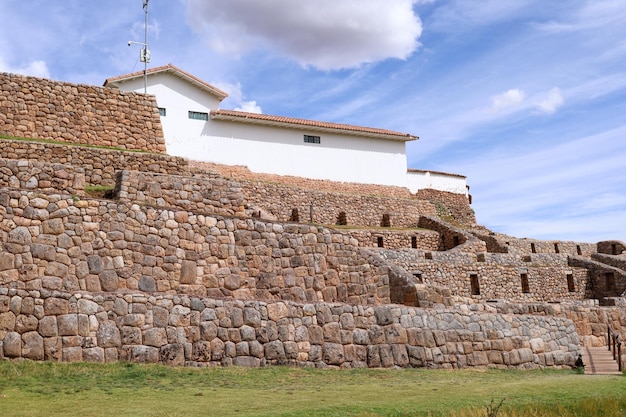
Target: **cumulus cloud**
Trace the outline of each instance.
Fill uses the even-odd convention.
[[[503,110],[509,109],[520,106],[523,102],[525,98],[525,92],[519,89],[509,89],[509,90],[501,94],[491,97],[491,106],[488,110],[488,112],[493,113],[497,113]]]
[[[548,91],[544,99],[536,105],[537,109],[541,112],[547,114],[552,114],[563,104],[564,100],[558,87],[555,87]]]
[[[49,70],[45,61],[40,60],[36,60],[29,63],[25,65],[18,66],[16,67],[7,65],[0,57],[0,72],[6,72],[24,75],[27,75],[44,78],[51,78]]]
[[[245,100],[241,84],[239,83],[234,84],[230,83],[215,83],[216,87],[228,93],[228,97],[225,102],[226,106],[230,106],[234,110],[262,114],[262,109],[255,100]]]
[[[205,34],[213,49],[233,54],[240,54],[251,48],[263,47],[274,50],[295,60],[302,65],[327,70],[356,67],[363,63],[374,62],[390,58],[406,59],[417,49],[422,31],[422,22],[412,9],[417,0],[388,0],[384,2],[377,0],[312,0],[304,2],[289,0],[230,0],[226,2],[219,0],[188,0],[187,18],[190,25],[197,31]]]

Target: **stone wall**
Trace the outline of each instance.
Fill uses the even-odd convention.
[[[584,268],[588,271],[589,281],[587,294],[586,298],[593,298],[598,299],[603,303],[605,298],[614,297],[622,297],[626,296],[626,271],[622,269],[600,262],[580,257],[569,257],[569,264],[574,267]]]
[[[79,196],[84,194],[85,182],[85,177],[83,169],[72,166],[73,165],[50,164],[24,160],[11,160],[0,158],[0,187],[6,187],[29,190],[38,190],[50,193],[57,193],[61,192]],[[4,200],[7,194],[1,194],[0,200]]]
[[[218,172],[221,176],[241,181],[261,182],[273,184],[281,184],[287,187],[329,192],[362,195],[374,195],[398,198],[408,198],[413,197],[407,187],[388,186],[369,184],[338,182],[326,180],[320,180],[300,177],[269,174],[252,172],[246,167],[242,166],[221,165],[206,162],[190,161],[190,165],[199,172]]]
[[[528,369],[548,366],[567,367],[572,365],[579,350],[579,341],[574,323],[566,318],[529,315],[502,315],[478,305],[446,310],[432,310],[390,305],[377,307],[340,304],[245,301],[224,301],[177,295],[117,294],[93,295],[43,291],[21,291],[2,288],[0,292],[0,358],[78,362],[104,362],[125,361],[199,366],[232,365],[255,367],[269,365],[290,365],[340,368],[393,367],[463,368],[487,366]]]
[[[286,185],[242,180],[240,184],[247,203],[252,207],[257,207],[269,213],[278,221],[290,221],[296,208],[300,222],[307,222],[330,225],[341,224],[339,220],[341,213],[345,213],[346,225],[380,227],[383,221],[383,216],[389,216],[389,222],[391,227],[415,227],[421,215],[435,215],[434,206],[429,202],[412,198],[399,198],[382,195],[344,194],[339,192],[321,191],[291,187]]]
[[[472,298],[477,301],[496,299],[522,300],[526,302],[562,300],[580,300],[589,297],[590,279],[586,269],[570,266],[566,255],[560,255],[560,261],[545,265],[525,262],[513,255],[503,254],[468,253],[456,251],[440,252],[431,252],[419,250],[382,250],[375,250],[381,257],[411,273],[424,283],[449,288],[453,295]]]
[[[187,159],[162,154],[139,152],[130,152],[111,149],[103,149],[28,141],[0,139],[0,158],[19,160],[29,160],[54,164],[70,164],[77,168],[83,168],[86,184],[95,185],[114,186],[116,181],[116,173],[121,170],[149,171],[154,173],[184,175],[190,173]]]
[[[626,251],[626,244],[621,241],[603,241],[597,243],[597,252],[610,255],[619,255]]]
[[[238,183],[227,179],[203,176],[187,177],[154,173],[124,170],[119,172],[114,196],[120,200],[153,207],[184,210],[207,215],[245,216],[243,193]]]
[[[474,210],[470,206],[470,201],[466,195],[430,189],[421,189],[416,194],[417,198],[429,201],[437,206],[438,212],[437,214],[445,220],[467,227],[476,226],[476,220]]]
[[[356,239],[321,227],[298,224],[281,224],[249,219],[215,217],[178,210],[158,209],[109,201],[75,199],[68,196],[2,190],[5,204],[0,209],[0,242],[3,242],[0,259],[0,287],[33,290],[45,289],[50,290],[104,292],[144,291],[150,293],[188,293],[217,298],[232,297],[242,299],[281,299],[312,302],[321,301],[368,305],[390,302],[388,267],[383,263],[358,249]]]
[[[410,248],[434,251],[438,251],[440,237],[437,232],[430,230],[417,229],[411,230],[392,230],[378,229],[374,230],[346,229],[341,228],[341,232],[350,236],[356,239],[360,247],[383,247],[389,249],[405,249]]]
[[[85,85],[81,85],[5,73],[0,73],[0,135],[16,137],[37,138],[66,142],[115,147],[161,153],[165,153],[165,143],[155,97],[141,94],[121,92],[115,89]]]
[[[523,239],[497,234],[492,235],[504,246],[508,249],[508,253],[523,255],[532,254],[564,254],[578,256],[589,256],[596,252],[596,245],[590,243],[567,241],[547,241],[523,238]]]

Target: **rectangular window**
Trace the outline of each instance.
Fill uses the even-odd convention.
[[[189,111],[188,114],[189,119],[196,120],[208,121],[208,113],[202,112]]]
[[[159,107],[158,109],[159,113],[160,116],[162,117],[166,116],[166,108]]]
[[[320,144],[320,136],[318,136],[304,135],[304,142],[307,143]]]
[[[570,292],[575,292],[575,286],[573,274],[567,274],[566,276],[567,280],[568,290]]]

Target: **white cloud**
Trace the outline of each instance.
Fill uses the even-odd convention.
[[[228,93],[228,97],[225,101],[225,107],[232,107],[234,110],[262,114],[262,109],[255,100],[246,100],[242,90],[242,87],[240,83],[233,84],[231,83],[215,83],[214,85],[220,89]]]
[[[519,89],[509,89],[509,90],[501,94],[491,97],[491,106],[488,110],[488,112],[493,113],[497,113],[503,110],[514,108],[520,106],[523,102],[525,98],[525,92]]]
[[[49,70],[45,61],[40,60],[36,60],[29,63],[25,65],[15,67],[7,65],[0,56],[0,72],[6,72],[24,75],[26,75],[44,78],[50,78],[50,74]]]
[[[251,113],[257,113],[261,115],[262,111],[261,107],[257,105],[256,101],[252,100],[254,101],[249,101],[241,103],[242,104],[233,110],[240,111]]]
[[[537,109],[541,112],[547,114],[552,114],[563,104],[564,100],[561,93],[560,89],[557,87],[550,89],[543,100],[536,105]]]
[[[422,31],[421,20],[413,13],[414,0],[390,0],[383,2],[376,0],[345,1],[327,0],[312,0],[305,2],[296,2],[292,0],[230,0],[226,2],[219,0],[188,0],[187,20],[195,30],[205,34],[212,48],[231,54],[240,54],[248,50],[264,47],[275,50],[295,60],[302,65],[327,70],[356,67],[363,63],[374,62],[390,58],[406,59],[417,49]]]

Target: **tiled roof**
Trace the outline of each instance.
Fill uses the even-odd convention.
[[[406,172],[413,173],[429,173],[439,175],[449,176],[463,178],[467,178],[466,176],[458,174],[444,172],[440,171],[426,170],[414,169],[410,168],[406,170],[408,171]]]
[[[147,69],[147,75],[163,72],[169,72],[191,83],[216,96],[221,100],[227,97],[227,93],[191,74],[171,64],[166,64],[168,65]],[[111,84],[115,85],[116,83],[142,77],[144,76],[144,70],[135,72],[106,79],[103,85],[107,86]]]
[[[305,127],[312,131],[338,131],[344,134],[348,134],[378,138],[390,140],[409,141],[418,139],[418,137],[409,134],[383,129],[358,126],[336,123],[318,121],[288,117],[244,112],[229,110],[215,110],[211,112],[211,119],[237,122],[261,124],[287,128],[292,127]]]

